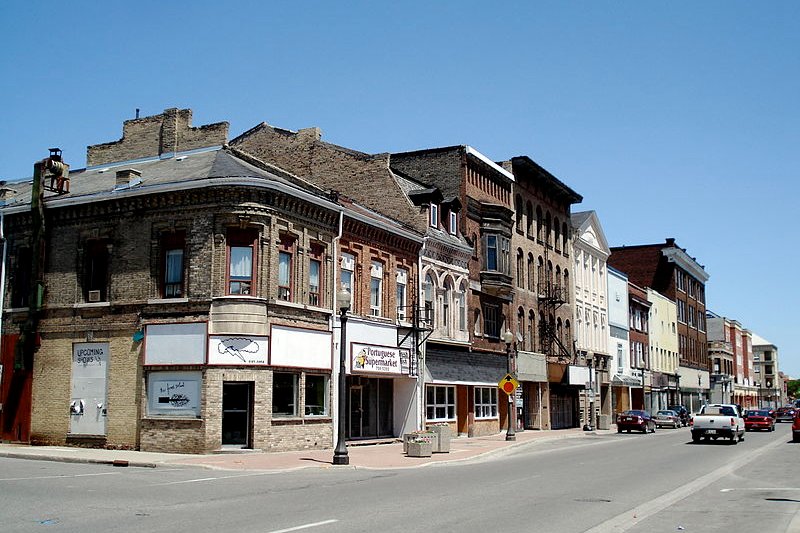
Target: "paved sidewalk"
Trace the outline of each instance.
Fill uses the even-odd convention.
[[[225,470],[254,471],[286,471],[304,468],[353,468],[390,469],[420,467],[432,464],[468,460],[501,453],[518,446],[529,445],[539,441],[569,438],[580,438],[605,432],[601,431],[586,433],[578,428],[562,430],[528,430],[517,433],[515,441],[505,441],[505,433],[482,437],[460,437],[451,439],[451,453],[434,454],[428,458],[405,457],[400,443],[348,446],[350,466],[332,466],[333,449],[267,453],[256,451],[237,453],[223,453],[202,455],[178,454],[52,446],[33,446],[9,444],[0,444],[0,457],[5,457],[86,463],[96,463],[120,466],[157,467],[191,466]]]

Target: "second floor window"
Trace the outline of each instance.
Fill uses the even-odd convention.
[[[396,276],[396,294],[397,316],[398,320],[405,320],[406,316],[407,294],[407,289],[408,271],[404,269],[398,269]]]
[[[85,282],[84,286],[85,292],[84,297],[87,302],[96,302],[107,301],[108,297],[107,291],[108,285],[109,252],[107,242],[100,240],[94,240],[88,242],[86,246],[85,259]]]
[[[486,304],[483,306],[484,322],[484,335],[491,337],[499,337],[499,311],[498,306],[494,305]]]
[[[280,300],[289,301],[291,300],[291,278],[292,256],[289,252],[281,251],[279,253],[278,297]]]
[[[319,260],[311,259],[309,265],[309,305],[318,306],[320,305],[320,287],[321,267],[321,263]]]
[[[380,262],[373,261],[371,265],[370,298],[370,314],[373,316],[382,316],[382,288],[383,266]]]
[[[257,236],[255,231],[231,230],[228,235],[228,294],[235,295],[251,295],[254,288],[253,267],[255,259],[255,244]]]
[[[27,247],[22,247],[17,250],[14,272],[13,282],[11,287],[12,301],[12,307],[20,308],[28,306],[28,301],[31,288],[31,276],[32,260],[31,249]]]
[[[506,237],[494,234],[488,234],[484,236],[484,270],[490,271],[494,271],[509,275],[511,267],[510,262],[510,240]]]
[[[181,298],[184,294],[184,264],[185,232],[175,232],[166,234],[162,238],[163,261],[162,298]]]
[[[486,270],[494,271],[498,270],[498,262],[497,235],[488,235],[486,239]]]

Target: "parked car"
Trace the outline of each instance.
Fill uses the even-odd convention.
[[[760,430],[774,431],[775,427],[775,421],[771,415],[769,410],[765,409],[761,409],[759,410],[750,410],[745,412],[744,420],[745,424],[745,431]]]
[[[681,422],[684,427],[688,425],[689,421],[689,414],[688,410],[685,406],[681,405],[673,405],[666,408],[669,410],[671,410],[677,413],[681,420]]]
[[[795,416],[797,409],[792,406],[785,406],[777,409],[776,412],[776,420],[779,422],[785,421],[792,422]]]
[[[800,442],[800,410],[795,411],[795,417],[793,421],[792,428],[793,442]]]
[[[655,432],[656,426],[655,422],[648,411],[638,410],[627,410],[617,415],[617,432],[620,433],[624,430],[628,432],[635,430],[645,433],[650,432]]]
[[[657,428],[663,427],[680,428],[682,425],[679,415],[674,411],[670,410],[659,410],[653,417],[655,424]]]
[[[699,442],[701,438],[707,440],[711,439],[716,440],[720,438],[729,439],[731,444],[735,444],[744,439],[745,426],[740,407],[735,404],[707,404],[702,407],[700,411],[691,418],[691,433],[693,442]]]

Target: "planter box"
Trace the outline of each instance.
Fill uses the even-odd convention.
[[[451,431],[449,426],[432,426],[428,429],[437,436],[436,437],[433,443],[433,452],[438,453],[449,453],[450,449]]]
[[[407,452],[407,456],[412,457],[431,457],[433,450],[433,442],[425,442],[411,441],[406,444]]]

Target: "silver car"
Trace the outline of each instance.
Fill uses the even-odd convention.
[[[667,427],[677,428],[681,427],[681,422],[679,414],[674,411],[668,410],[658,410],[653,419],[657,427],[662,427],[669,426]]]

